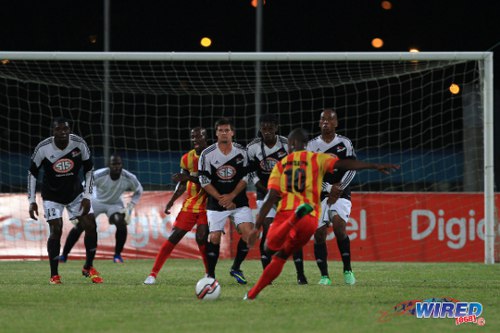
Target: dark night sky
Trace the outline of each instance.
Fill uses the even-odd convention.
[[[381,0],[267,0],[264,9],[263,51],[307,51],[344,52],[377,51],[369,44],[374,37],[381,37],[385,43],[379,51],[405,52],[411,47],[416,47],[422,51],[495,51],[495,85],[497,92],[500,85],[500,0],[391,0],[393,8],[388,11],[381,8]],[[111,51],[139,51],[234,52],[255,50],[255,9],[250,4],[251,0],[111,0]],[[0,51],[103,51],[103,0],[30,0],[3,0],[0,9]],[[206,35],[214,40],[211,48],[200,47],[200,39]]]
[[[500,24],[498,20],[500,5],[497,1],[475,0],[444,1],[440,0],[392,0],[393,9],[388,11],[382,9],[379,0],[302,0],[267,0],[264,10],[264,51],[373,51],[370,42],[373,37],[382,37],[386,43],[380,51],[405,51],[412,45],[424,51],[485,51],[500,41]],[[124,0],[111,0],[111,51],[253,51],[255,47],[255,10],[250,4],[250,0],[186,0],[182,1]],[[0,14],[0,50],[75,51],[101,51],[103,43],[103,0],[71,1],[38,1],[16,0],[2,3]],[[205,35],[212,37],[214,45],[207,49],[201,47],[198,40]],[[97,35],[97,42],[93,45],[89,40],[89,35]]]

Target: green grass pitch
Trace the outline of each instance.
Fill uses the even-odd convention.
[[[305,266],[310,285],[298,286],[295,280],[295,270],[291,261],[287,263],[281,276],[252,302],[242,300],[245,293],[257,280],[261,272],[260,261],[251,260],[244,262],[242,267],[249,282],[247,286],[238,285],[228,274],[231,262],[225,260],[218,262],[217,273],[222,289],[221,297],[213,302],[197,300],[194,293],[195,283],[204,275],[201,260],[167,260],[157,280],[157,285],[147,286],[142,284],[153,264],[153,260],[128,260],[123,264],[115,264],[108,260],[94,263],[106,281],[101,285],[94,285],[80,274],[83,261],[75,260],[59,265],[63,285],[48,285],[49,269],[47,261],[0,262],[0,333],[38,332],[218,332],[252,333],[333,332],[498,332],[500,328],[500,266],[469,263],[401,263],[353,262],[358,283],[354,286],[343,285],[340,262],[330,262],[330,272],[335,284],[328,287],[317,285],[319,272],[314,261],[306,261]],[[396,305],[405,301],[434,297],[451,297],[461,301],[480,302],[483,306],[484,327],[469,323],[456,326],[453,319],[421,319],[393,310]]]

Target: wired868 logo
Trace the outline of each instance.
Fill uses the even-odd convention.
[[[414,300],[404,301],[399,303],[393,307],[392,311],[380,311],[381,316],[378,319],[379,322],[387,322],[398,316],[407,315],[413,316],[420,319],[437,318],[450,318],[455,319],[455,324],[460,325],[466,323],[473,323],[483,327],[486,324],[484,318],[480,317],[483,311],[483,307],[481,303],[475,302],[462,302],[451,297],[441,297],[439,298],[432,298],[421,300]]]
[[[475,323],[481,326],[485,324],[484,318],[480,317],[483,311],[483,307],[481,303],[473,302],[438,302],[433,300],[425,301],[415,303],[415,316],[418,318],[455,318],[455,324],[458,325],[465,323]]]

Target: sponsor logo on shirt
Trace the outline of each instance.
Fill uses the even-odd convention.
[[[279,161],[271,157],[269,157],[260,162],[260,168],[265,171],[272,171],[273,168]]]
[[[221,166],[223,167],[218,168],[216,172],[219,178],[224,180],[228,180],[233,178],[236,174],[236,170],[234,167],[227,165]]]
[[[72,160],[65,158],[61,159],[60,159],[54,163],[52,167],[55,172],[61,174],[67,173],[71,171],[74,167],[74,163]]]

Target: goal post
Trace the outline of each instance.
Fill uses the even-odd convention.
[[[2,161],[0,176],[2,193],[21,192],[24,186],[26,159],[36,142],[51,134],[47,126],[55,115],[64,115],[74,123],[74,130],[88,141],[95,153],[97,167],[102,167],[108,153],[116,150],[124,152],[129,169],[136,172],[149,189],[164,189],[171,185],[170,175],[178,170],[178,156],[189,147],[187,130],[194,125],[206,126],[211,132],[215,120],[222,116],[232,117],[236,124],[236,141],[246,144],[256,135],[258,121],[254,96],[261,92],[262,113],[274,113],[279,116],[282,134],[297,126],[303,127],[315,135],[319,134],[317,125],[321,108],[327,106],[339,109],[339,133],[347,135],[353,142],[360,158],[377,161],[387,160],[403,164],[401,174],[384,179],[368,172],[359,174],[354,184],[354,191],[468,193],[482,194],[484,207],[484,263],[495,263],[496,220],[495,214],[493,129],[493,52],[458,52],[276,53],[225,53],[27,52],[0,52],[0,109],[0,128],[5,134],[0,150]],[[448,219],[438,236],[440,241],[454,234],[453,218],[464,219],[466,224],[475,218],[476,210],[471,209],[466,217],[448,217],[445,210],[434,213],[436,222]],[[461,91],[454,97],[448,90],[451,83],[457,83]],[[480,223],[475,221],[467,227],[469,232]],[[415,229],[415,233],[424,238],[425,232]]]

